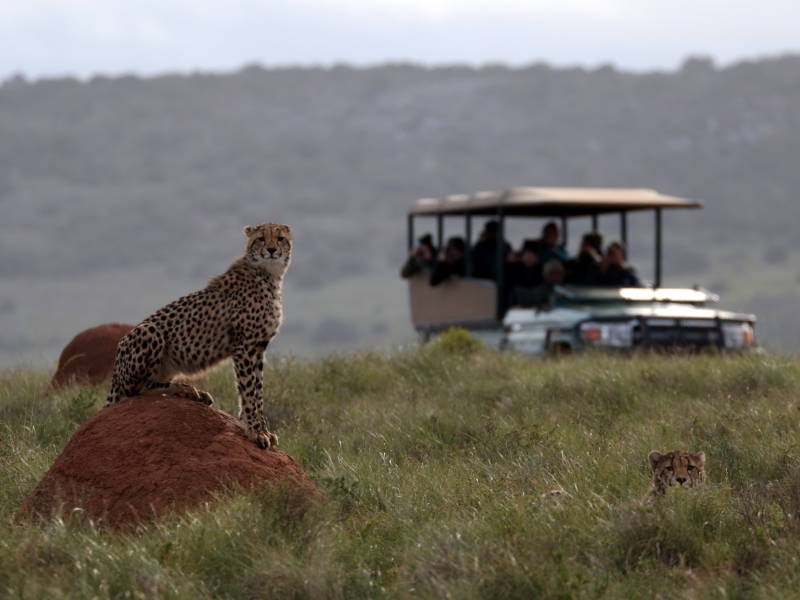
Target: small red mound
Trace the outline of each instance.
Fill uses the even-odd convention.
[[[61,454],[17,513],[18,520],[67,514],[79,506],[89,518],[116,528],[123,528],[173,510],[185,510],[211,498],[213,494],[232,483],[250,488],[264,482],[284,481],[299,492],[298,498],[322,497],[314,484],[290,456],[278,449],[262,450],[247,439],[243,425],[231,415],[194,401],[171,397],[136,398],[126,400],[102,411],[87,421],[77,430]]]
[[[64,349],[60,356],[57,370],[52,381],[52,387],[60,387],[76,381],[84,383],[99,384],[111,377],[118,343],[134,326],[121,323],[111,323],[88,329],[76,335]]]

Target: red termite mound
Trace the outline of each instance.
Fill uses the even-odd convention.
[[[123,529],[168,512],[186,510],[212,498],[213,494],[232,484],[250,488],[264,483],[280,481],[288,485],[297,501],[322,497],[314,484],[291,457],[278,449],[262,450],[247,439],[242,424],[229,414],[194,401],[171,397],[136,397],[121,402],[98,413],[78,429],[61,454],[16,514],[18,520],[69,514],[78,507],[86,517],[116,529]]]
[[[134,326],[121,323],[110,323],[88,329],[76,335],[63,350],[60,356],[57,370],[52,381],[52,386],[58,388],[73,382],[99,384],[111,377],[118,343]]]

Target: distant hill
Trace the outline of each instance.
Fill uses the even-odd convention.
[[[103,321],[137,321],[175,295],[190,291],[225,268],[241,247],[240,227],[251,222],[282,219],[296,227],[297,257],[289,275],[287,324],[279,348],[300,353],[410,340],[404,287],[395,274],[404,254],[404,210],[415,197],[523,185],[643,185],[705,201],[706,211],[667,217],[667,282],[708,284],[722,293],[725,305],[761,313],[761,338],[774,347],[800,349],[800,247],[797,243],[800,136],[800,56],[717,67],[704,59],[690,59],[678,72],[637,74],[601,69],[423,67],[397,64],[365,69],[264,69],[254,65],[228,75],[209,74],[28,81],[16,77],[0,86],[0,322],[0,361],[7,364],[24,357],[52,356],[78,329]],[[650,218],[634,218],[633,260],[645,273],[650,266]],[[616,222],[600,223],[615,235]]]

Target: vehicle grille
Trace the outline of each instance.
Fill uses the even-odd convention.
[[[678,348],[683,347],[692,348],[721,347],[723,343],[721,328],[716,320],[704,319],[651,319],[643,318],[638,320],[633,332],[633,342],[635,346],[648,347]]]

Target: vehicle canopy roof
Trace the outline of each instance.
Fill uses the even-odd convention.
[[[459,194],[438,198],[423,198],[416,201],[409,210],[409,215],[417,216],[454,215],[495,215],[500,211],[507,216],[574,217],[652,209],[701,208],[702,203],[678,197],[662,194],[653,189],[639,188],[544,187],[515,187],[501,192],[485,191],[472,194]]]

